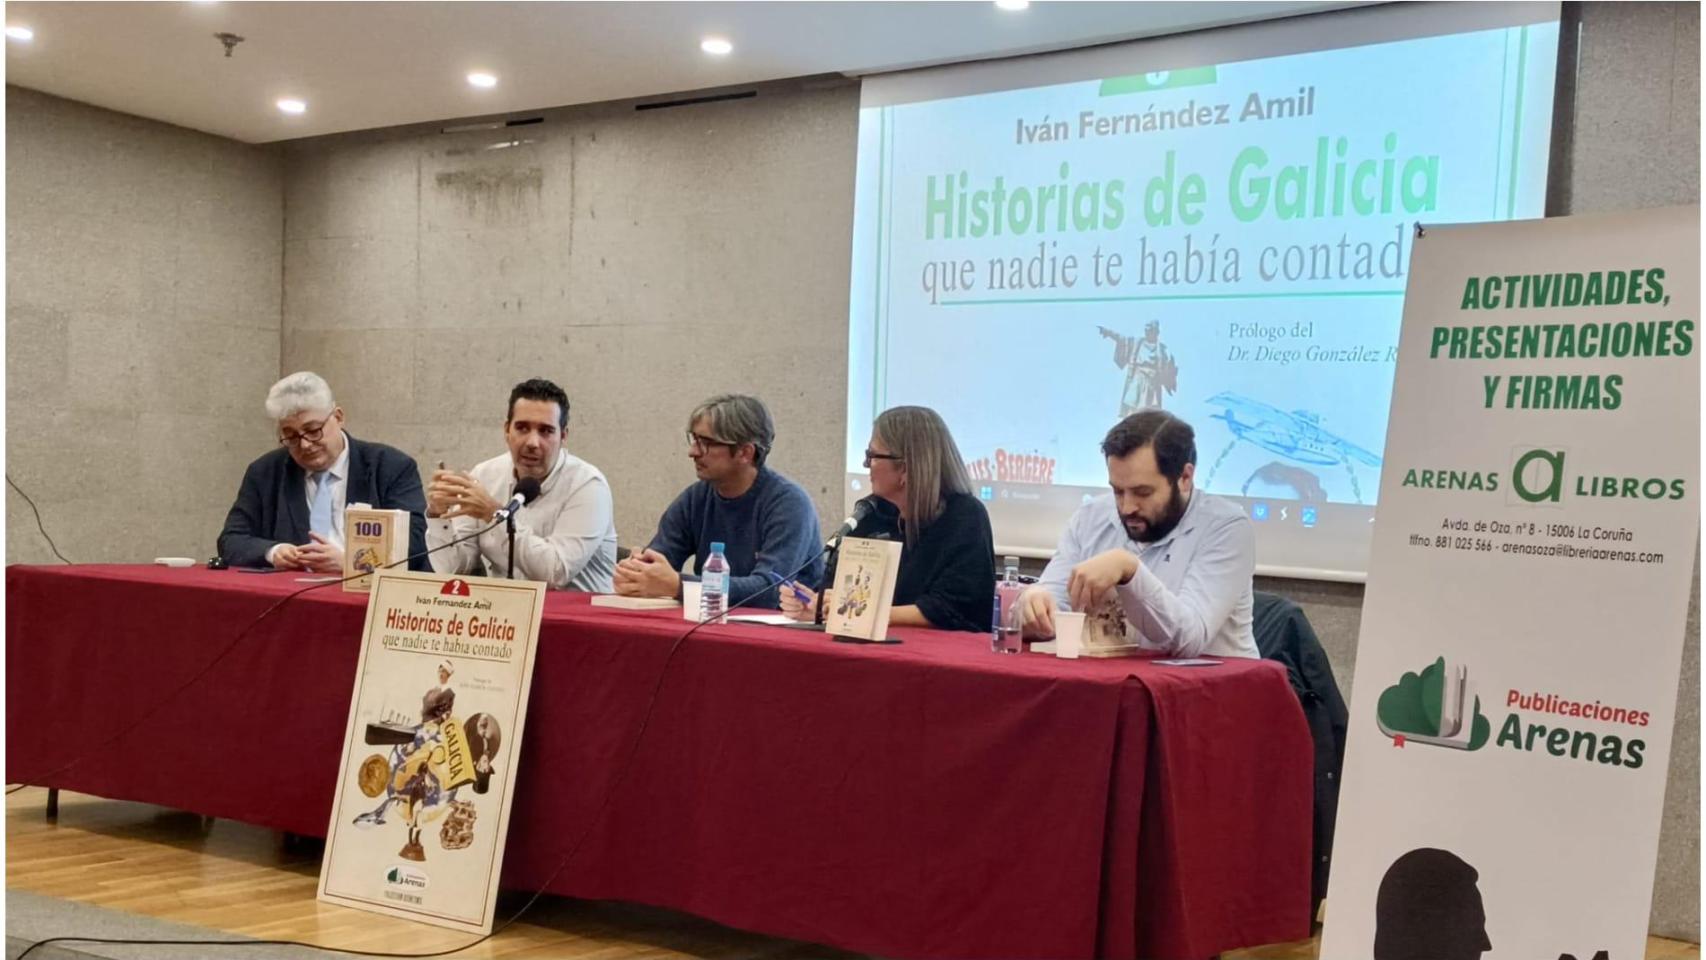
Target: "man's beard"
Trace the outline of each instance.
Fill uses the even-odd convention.
[[[1147,544],[1158,542],[1172,533],[1182,518],[1189,503],[1181,493],[1178,483],[1174,481],[1170,499],[1162,515],[1154,521],[1148,523],[1141,534],[1134,531],[1131,523],[1123,515],[1121,519],[1128,535],[1134,542]]]

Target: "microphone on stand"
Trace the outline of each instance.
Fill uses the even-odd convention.
[[[531,478],[524,478],[517,483],[511,499],[506,505],[495,513],[495,519],[507,520],[515,511],[538,497],[541,491],[541,486],[538,480]]]
[[[537,499],[541,490],[540,481],[531,477],[519,480],[508,504],[497,512],[496,516],[505,522],[508,540],[508,566],[506,574],[508,579],[514,579],[515,537],[514,513],[527,503]]]
[[[837,566],[839,548],[843,539],[876,510],[875,493],[855,502],[851,513],[827,540],[823,552],[828,555],[825,571],[824,587],[832,583]],[[814,613],[814,622],[823,623],[823,590],[819,588]]]
[[[875,494],[861,499],[854,504],[851,514],[826,541],[825,551],[833,550],[838,547],[842,538],[848,535],[862,522],[870,515],[875,508],[872,501]]]

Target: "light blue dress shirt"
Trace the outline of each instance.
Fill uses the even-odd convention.
[[[1082,505],[1072,518],[1040,580],[1063,610],[1072,610],[1066,589],[1073,566],[1110,549],[1123,549],[1139,557],[1139,570],[1129,583],[1114,588],[1127,622],[1127,636],[1142,647],[1176,656],[1259,657],[1252,633],[1253,523],[1231,502],[1195,489],[1177,527],[1165,538],[1151,545],[1132,542],[1121,521],[1111,492]]]
[[[350,455],[349,439],[346,433],[344,437],[344,448],[337,461],[317,478],[313,473],[304,477],[304,487],[307,504],[311,518],[314,510],[314,503],[321,484],[329,484],[330,533],[322,535],[340,550],[345,547],[344,514],[346,505]],[[276,544],[267,551],[267,563],[276,566],[275,559],[276,553],[285,544]]]

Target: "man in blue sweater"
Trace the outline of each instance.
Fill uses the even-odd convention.
[[[728,602],[775,608],[779,599],[768,575],[793,576],[815,585],[823,573],[821,534],[814,506],[806,492],[797,484],[763,465],[774,441],[774,425],[768,409],[755,397],[723,394],[706,401],[692,412],[688,434],[688,447],[699,481],[685,489],[666,510],[649,547],[617,564],[614,588],[619,595],[680,598],[683,575],[678,572],[687,557],[695,558],[694,571],[702,570],[713,542],[723,542],[730,572]]]

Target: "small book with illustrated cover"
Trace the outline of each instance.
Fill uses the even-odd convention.
[[[1087,610],[1080,655],[1086,657],[1115,657],[1140,655],[1142,650],[1136,628],[1128,622],[1115,590],[1110,589]]]
[[[370,592],[373,580],[372,573],[391,564],[406,560],[408,556],[409,532],[409,514],[405,510],[373,509],[364,504],[355,504],[345,511],[344,577],[348,578],[361,574],[368,574],[345,582],[342,588],[347,592]],[[406,562],[393,569],[406,570]]]
[[[825,632],[831,636],[870,641],[886,640],[902,545],[900,541],[846,538],[841,543],[835,579],[825,603]]]

